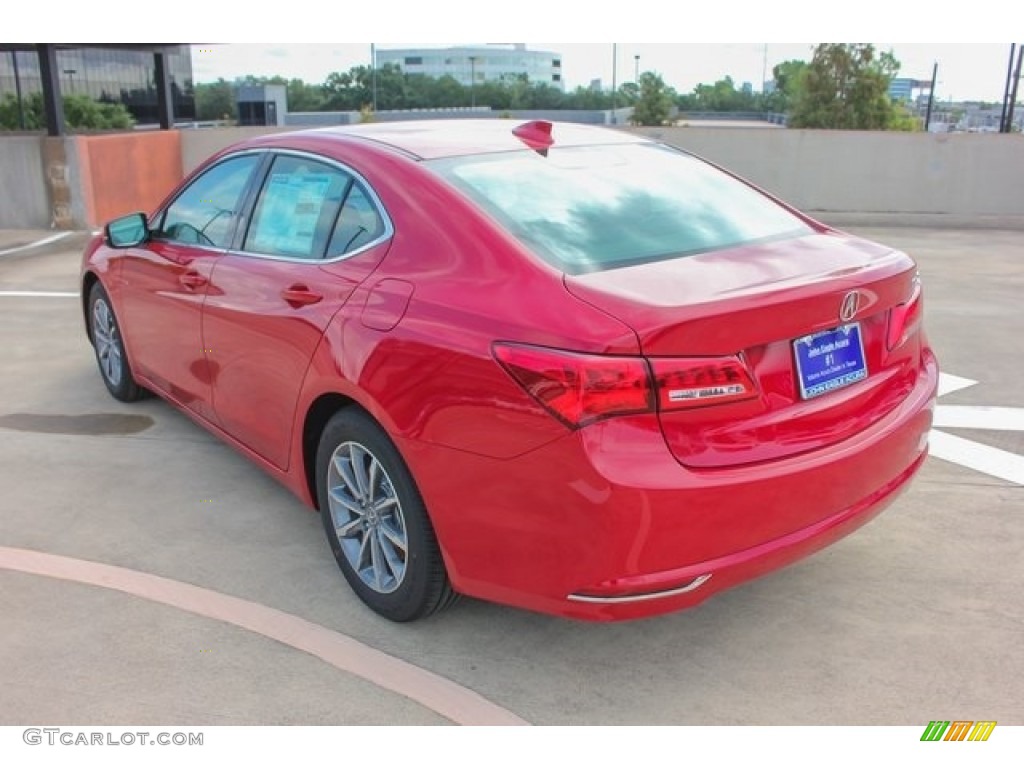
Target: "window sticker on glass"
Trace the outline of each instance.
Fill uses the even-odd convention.
[[[321,213],[331,184],[331,175],[323,173],[295,174],[289,173],[272,174],[264,190],[254,226],[247,247],[255,251],[302,257],[311,257]]]

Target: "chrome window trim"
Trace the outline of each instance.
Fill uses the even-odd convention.
[[[240,249],[226,249],[229,254],[269,260],[311,265],[315,266],[336,263],[352,258],[387,241],[394,236],[395,230],[391,218],[372,185],[363,175],[343,162],[312,152],[283,148],[266,147],[255,150],[243,150],[238,153],[255,151],[279,155],[287,155],[301,157],[333,166],[350,175],[356,182],[360,184],[384,223],[384,231],[378,238],[354,250],[335,257],[327,258],[308,258],[281,256]],[[263,184],[253,202],[252,210],[243,212],[245,219],[245,233],[247,237],[252,215],[263,189]],[[233,157],[234,153],[225,157]],[[265,186],[266,179],[262,181]]]

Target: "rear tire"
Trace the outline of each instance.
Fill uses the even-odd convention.
[[[100,283],[96,282],[90,290],[88,304],[89,336],[93,346],[103,382],[112,396],[121,402],[132,402],[145,397],[148,393],[135,382],[125,351],[121,330],[108,295]]]
[[[368,415],[351,407],[335,413],[322,432],[317,454],[316,483],[318,502],[327,538],[338,565],[354,592],[370,609],[394,622],[407,622],[423,618],[450,606],[457,596],[452,589],[428,513],[409,470],[385,432]]]

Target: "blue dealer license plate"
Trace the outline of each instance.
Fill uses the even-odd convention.
[[[846,386],[867,377],[867,370],[860,327],[860,323],[850,323],[834,329],[799,338],[793,341],[801,397],[806,400]]]

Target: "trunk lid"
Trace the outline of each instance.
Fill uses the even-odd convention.
[[[567,291],[628,324],[636,332],[642,354],[650,359],[737,356],[746,365],[758,389],[757,397],[739,402],[660,411],[659,418],[668,447],[682,464],[696,468],[725,467],[786,457],[832,444],[859,432],[897,405],[912,388],[921,362],[918,332],[890,350],[887,339],[890,310],[911,298],[917,266],[905,254],[859,238],[829,231],[605,271],[564,277]],[[868,374],[863,379],[811,398],[802,395],[793,340],[854,323],[858,325]],[[852,291],[857,293],[858,307],[851,317],[840,318],[842,304]]]

